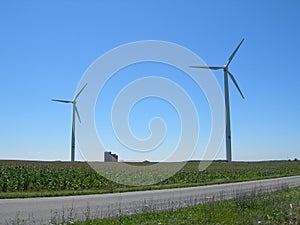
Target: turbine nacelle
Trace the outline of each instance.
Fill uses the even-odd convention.
[[[241,41],[233,52],[230,56],[227,63],[223,66],[189,66],[192,68],[198,68],[205,69],[218,70],[223,69],[223,70],[226,76],[228,74],[231,79],[236,87],[242,98],[244,99],[244,96],[241,91],[240,87],[239,87],[237,82],[232,73],[229,72],[229,66],[232,60],[240,47],[244,40],[243,38]]]
[[[86,88],[87,84],[86,83],[76,95],[74,99],[75,100],[68,100],[52,99],[52,101],[54,101],[64,103],[72,103],[73,107],[73,109],[75,112],[80,123],[81,123],[81,120],[79,114],[78,109],[76,105],[77,101],[77,99],[85,88]]]

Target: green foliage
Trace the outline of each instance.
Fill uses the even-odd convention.
[[[212,163],[205,171],[198,171],[199,162],[190,162],[173,176],[161,182],[156,185],[143,187],[128,187],[111,181],[100,175],[90,168],[88,164],[83,162],[69,163],[71,162],[41,162],[19,161],[0,161],[0,198],[12,197],[43,196],[43,192],[47,196],[59,195],[80,194],[115,192],[134,190],[157,189],[175,187],[191,186],[231,182],[278,177],[296,175],[300,175],[300,161],[294,161],[254,162],[250,163],[246,162],[236,162],[229,164],[221,161]],[[160,171],[153,171],[149,170],[149,174],[143,178],[149,179],[155,175],[158,177]],[[129,181],[134,180],[138,174],[129,174],[126,177]],[[134,163],[142,167],[151,163]],[[124,173],[124,171],[119,171],[116,175]],[[17,192],[17,196],[12,194]]]
[[[0,192],[11,192],[34,191],[52,191],[75,190],[83,190],[104,188],[106,183],[109,183],[105,178],[100,176],[95,172],[89,168],[60,167],[39,166],[33,165],[27,165],[17,166],[8,165],[4,166],[0,166]]]
[[[130,216],[120,216],[111,218],[94,220],[87,220],[83,222],[76,222],[77,225],[83,224],[84,225],[132,225],[137,224],[146,225],[181,224],[194,225],[203,224],[222,224],[226,225],[235,224],[268,224],[277,225],[290,224],[288,225],[300,224],[300,188],[295,188],[293,189],[277,191],[273,193],[265,193],[257,195],[254,194],[248,195],[237,196],[237,198],[232,200],[226,200],[218,202],[210,202],[205,204],[192,207],[153,213],[148,213]]]

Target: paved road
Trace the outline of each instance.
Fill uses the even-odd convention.
[[[293,187],[300,186],[300,176],[289,177],[237,183],[214,185],[186,188],[133,192],[111,194],[79,196],[57,197],[34,198],[24,199],[0,199],[0,224],[57,224],[66,221],[83,220],[87,218],[100,218],[122,214],[132,214],[181,207],[191,206],[196,204],[214,200],[230,199],[240,195],[256,192],[267,192],[289,187]]]

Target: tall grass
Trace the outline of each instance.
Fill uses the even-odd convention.
[[[266,193],[245,195],[237,196],[234,200],[216,201],[211,201],[205,204],[187,208],[173,209],[162,212],[153,212],[128,216],[123,215],[105,219],[87,220],[83,222],[76,222],[77,225],[117,225],[121,224],[126,225],[143,224],[148,225],[179,224],[195,225],[204,224],[224,224],[228,225],[235,224],[261,224],[282,225],[286,224],[293,225],[300,224],[300,188],[294,188],[273,192],[275,193]]]

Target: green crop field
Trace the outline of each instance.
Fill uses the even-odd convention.
[[[173,176],[154,185],[139,187],[133,187],[120,184],[113,182],[98,174],[85,162],[77,162],[73,163],[67,162],[51,162],[29,161],[6,161],[0,161],[0,198],[30,197],[45,196],[72,195],[99,193],[118,192],[140,190],[183,187],[234,182],[287,176],[300,175],[300,161],[281,161],[259,162],[234,162],[230,164],[220,161],[213,162],[205,171],[198,171],[199,162],[188,162],[183,169],[179,171]],[[142,166],[146,166],[152,163],[133,163],[131,164]],[[149,176],[153,176],[153,173],[159,173],[159,171],[149,171]],[[128,180],[133,179],[134,174],[128,174]],[[117,176],[124,171],[114,171]],[[107,166],[114,166],[106,163]]]

